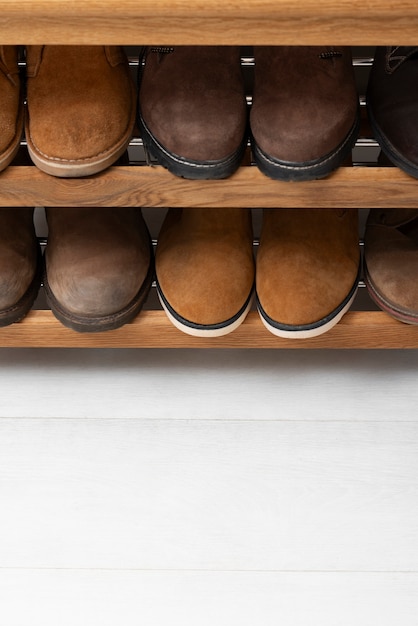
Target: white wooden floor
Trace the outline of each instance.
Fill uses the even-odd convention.
[[[0,350],[0,355],[0,624],[6,626],[277,626],[416,626],[418,622],[418,481],[417,352],[307,351]]]

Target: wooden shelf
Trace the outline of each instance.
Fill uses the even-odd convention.
[[[254,166],[243,166],[230,178],[219,181],[192,181],[173,176],[162,167],[141,165],[115,166],[98,175],[80,179],[64,179],[48,176],[32,165],[9,166],[0,176],[0,206],[141,206],[152,208],[173,206],[182,207],[227,207],[354,208],[393,207],[418,209],[418,181],[408,176],[395,167],[342,167],[326,179],[304,183],[293,183],[273,181],[265,176]],[[162,310],[143,310],[134,322],[114,331],[96,334],[80,334],[65,328],[48,310],[33,310],[22,322],[0,329],[0,347],[103,348],[206,348],[329,349],[333,348],[356,349],[391,349],[418,348],[418,327],[402,324],[381,311],[351,311],[330,331],[319,337],[303,340],[277,338],[265,329],[256,312],[251,312],[241,327],[226,337],[205,339],[191,337],[175,329]]]
[[[326,179],[294,183],[274,181],[266,177],[255,167],[243,166],[230,178],[223,180],[190,181],[174,176],[160,166],[115,166],[98,175],[80,179],[66,179],[49,176],[33,166],[9,166],[0,176],[0,206],[130,206],[153,207],[189,207],[314,208],[418,208],[418,181],[394,167],[342,167]]]
[[[383,312],[357,311],[349,311],[333,329],[318,337],[310,339],[283,339],[274,336],[265,328],[256,312],[251,312],[240,327],[225,337],[206,339],[191,337],[176,329],[169,321],[163,311],[142,311],[135,320],[119,329],[102,333],[77,333],[64,327],[53,315],[50,311],[34,310],[21,322],[0,329],[0,346],[18,348],[197,348],[225,348],[316,349],[360,349],[391,349],[418,348],[418,327],[406,325],[391,318]]]
[[[396,3],[386,0],[198,0],[87,0],[0,0],[0,24],[3,44],[133,45],[335,45],[368,46],[393,44],[416,45],[418,29],[418,3],[414,0],[401,0]],[[300,183],[287,183],[269,180],[255,167],[244,165],[231,178],[221,181],[189,181],[175,177],[159,166],[117,165],[98,175],[80,179],[61,179],[48,176],[31,165],[12,165],[0,174],[0,206],[86,206],[195,207],[302,208],[418,208],[418,182],[394,167],[343,167],[324,180]],[[205,340],[191,337],[177,330],[160,310],[145,310],[132,322],[115,331],[98,334],[78,334],[64,327],[47,310],[33,310],[22,322],[0,329],[0,347],[189,348],[418,348],[418,328],[400,323],[381,311],[351,311],[330,331],[319,337],[308,340],[286,340],[275,337],[265,329],[256,312],[251,312],[243,325],[226,337]]]
[[[398,43],[401,37],[403,45],[415,45],[418,29],[418,5],[416,0],[401,0],[395,3],[387,0],[248,0],[158,0],[21,0],[0,0],[0,24],[3,44],[57,44],[62,43],[83,45],[104,44],[144,45],[154,43],[163,45],[184,44],[217,44],[278,45],[293,44],[370,45]]]

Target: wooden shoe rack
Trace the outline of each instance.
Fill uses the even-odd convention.
[[[381,0],[229,0],[87,0],[0,0],[0,21],[3,44],[113,44],[118,45],[173,44],[238,44],[242,45],[335,44],[357,46],[395,44],[414,45],[418,38],[418,3],[414,0],[403,0],[397,3]],[[12,165],[0,174],[0,206],[57,206],[230,207],[293,207],[367,209],[377,207],[418,208],[418,182],[394,167],[345,166],[326,179],[307,183],[282,183],[268,179],[254,167],[244,164],[235,175],[223,181],[189,181],[174,177],[159,166],[139,165],[116,166],[98,175],[82,179],[59,179],[44,174],[31,165]],[[65,328],[46,310],[33,310],[22,322],[0,329],[0,347],[31,347],[276,348],[418,348],[418,328],[397,322],[379,310],[349,311],[340,323],[322,336],[307,340],[288,340],[275,337],[264,328],[256,312],[251,312],[242,326],[228,336],[208,340],[186,336],[172,326],[161,310],[144,310],[134,322],[114,331],[97,334],[79,334]]]

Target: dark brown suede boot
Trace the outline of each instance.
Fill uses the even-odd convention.
[[[25,208],[0,208],[0,326],[5,326],[20,320],[27,314],[34,302],[40,286],[42,273],[42,257],[35,233],[33,221],[33,209]]]
[[[369,214],[366,225],[364,259],[365,281],[369,294],[380,308],[396,319],[409,324],[418,324],[418,209],[372,209]]]
[[[237,45],[232,47],[212,46],[179,46],[172,48],[147,48],[144,57],[139,90],[139,124],[144,144],[157,161],[176,175],[196,179],[214,179],[227,177],[235,171],[240,164],[246,144],[247,108],[240,62],[240,49]]]
[[[221,336],[231,332],[243,322],[251,306],[254,278],[254,268],[251,212],[246,209],[170,209],[165,219],[159,236],[156,253],[156,272],[158,293],[163,307],[172,323],[185,333],[199,337]]]
[[[357,291],[360,267],[360,257],[358,233],[358,212],[354,210],[318,209],[268,209],[264,211],[262,230],[256,264],[256,287],[258,308],[261,319],[268,330],[277,336],[297,339],[318,336],[333,327],[350,307]]]
[[[115,329],[132,320],[139,312],[148,294],[153,276],[153,255],[149,233],[139,208],[55,208],[46,210],[49,233],[45,256],[45,269],[44,284],[48,301],[55,316],[66,326],[80,332],[94,332]]]
[[[385,46],[376,48],[373,66],[370,74],[367,92],[367,103],[368,113],[373,132],[383,151],[392,162],[412,176],[418,179],[418,47]]]
[[[136,107],[136,97],[135,88],[123,49],[117,46],[48,46],[27,46],[27,101],[26,136],[30,157],[39,168],[49,174],[62,177],[73,177],[84,176],[100,172],[115,162],[125,151],[131,138],[135,121]]]
[[[359,127],[359,102],[355,83],[350,49],[345,47],[283,46],[255,47],[255,69],[253,101],[250,118],[254,158],[261,171],[272,179],[289,180],[306,180],[324,177],[334,170],[347,158],[357,138]]]
[[[18,63],[18,51],[17,46],[0,46],[0,171],[6,168],[11,162],[15,156],[19,148],[23,132],[23,102]]]

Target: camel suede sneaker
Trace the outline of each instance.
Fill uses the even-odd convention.
[[[418,324],[418,209],[371,209],[367,220],[365,233],[364,268],[366,286],[371,297],[380,308],[396,319],[409,324]]]
[[[156,266],[157,288],[162,306],[173,324],[187,334],[203,337],[213,337],[225,335],[238,327],[244,320],[251,306],[254,280],[254,261],[252,248],[253,242],[251,212],[246,209],[170,209],[161,228],[156,251]]]
[[[24,114],[22,94],[18,63],[18,51],[17,46],[0,46],[0,171],[6,168],[11,162],[18,151],[23,133],[23,124]]]
[[[136,112],[136,91],[123,48],[116,46],[48,46],[27,46],[27,95],[26,138],[30,157],[39,168],[49,174],[62,177],[76,177],[94,174],[103,170],[114,163],[126,150],[132,135]]]
[[[96,332],[114,329],[134,319],[142,307],[150,289],[153,276],[153,254],[150,237],[140,210],[132,208],[51,208],[46,210],[49,233],[45,256],[45,266],[44,285],[48,301],[53,313],[65,326],[80,332]]]
[[[0,208],[0,326],[5,326],[21,320],[28,312],[34,303],[41,283],[42,269],[42,258],[35,232],[33,221],[33,209],[25,208]]]
[[[418,178],[418,47],[385,46],[387,47],[377,47],[367,89],[367,106],[370,123],[375,137],[386,156],[396,165],[413,177]]]
[[[350,48],[302,46],[267,46],[255,48],[255,68],[253,101],[250,116],[253,152],[256,164],[262,172],[273,179],[286,180],[307,180],[325,177],[343,163],[350,154],[359,132],[359,102],[353,72]]]
[[[151,155],[175,175],[195,179],[212,179],[225,178],[234,172],[240,164],[247,141],[247,108],[240,62],[240,48],[236,46],[178,46],[162,48],[146,47],[140,79],[139,98],[139,125],[144,143]]]
[[[351,306],[357,290],[360,270],[360,254],[358,232],[358,214],[357,210],[315,209],[265,209],[256,264],[256,289],[258,310],[262,321],[268,330],[277,336],[297,339],[317,336],[332,328]]]

